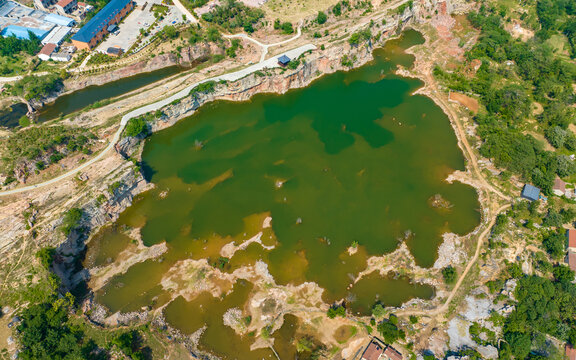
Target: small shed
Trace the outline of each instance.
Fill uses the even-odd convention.
[[[558,196],[562,196],[565,195],[566,191],[566,183],[562,180],[560,178],[556,178],[552,189],[554,194]]]
[[[539,199],[540,191],[540,189],[534,186],[526,183],[521,193],[522,197],[531,201],[535,201]]]
[[[288,64],[291,60],[289,57],[284,54],[278,58],[278,64],[282,66],[287,66]]]
[[[72,57],[73,56],[68,53],[64,52],[58,52],[60,53],[53,54],[51,57],[51,59],[55,61],[66,62],[70,61]]]
[[[119,57],[123,52],[121,48],[117,47],[109,47],[107,50],[107,54],[111,56]]]
[[[40,51],[38,54],[38,56],[41,60],[46,61],[48,61],[50,58],[52,54],[56,49],[57,45],[52,43],[51,43],[44,45],[44,46]]]

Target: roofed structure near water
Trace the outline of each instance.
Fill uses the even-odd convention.
[[[540,191],[540,189],[534,186],[526,183],[521,193],[522,197],[532,201],[535,201],[539,199]]]
[[[283,66],[285,66],[292,60],[289,57],[284,54],[278,58],[278,63]]]

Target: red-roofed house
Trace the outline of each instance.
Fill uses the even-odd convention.
[[[576,230],[572,229],[568,229],[566,232],[566,236],[568,241],[568,248],[569,252],[571,250],[575,252],[576,252]]]
[[[565,260],[571,270],[576,271],[576,253],[571,251],[568,251],[567,255]]]
[[[78,1],[76,0],[59,0],[56,4],[55,6],[57,10],[63,14],[68,14],[74,11],[78,6]]]
[[[565,353],[568,360],[576,360],[576,350],[572,345],[568,344],[567,344],[565,348]]]
[[[558,196],[562,196],[565,195],[566,191],[566,183],[562,180],[560,178],[556,178],[554,182],[553,187],[552,189],[554,194]]]
[[[363,354],[361,359],[364,360],[379,360],[383,352],[383,350],[382,346],[378,343],[376,341],[372,340],[365,350]]]
[[[383,351],[384,359],[395,360],[402,360],[403,357],[402,356],[400,352],[399,352],[391,346],[387,346],[384,352]]]
[[[57,46],[57,45],[52,43],[48,43],[42,48],[38,54],[37,54],[40,59],[45,61],[49,60],[53,52],[56,50]]]

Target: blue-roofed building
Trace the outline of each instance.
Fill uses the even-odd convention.
[[[29,40],[29,31],[35,35],[40,39],[43,39],[51,30],[47,30],[35,28],[30,28],[14,25],[7,25],[0,33],[4,37],[16,36],[17,38],[25,40]]]
[[[534,186],[526,183],[521,193],[522,197],[531,201],[535,201],[539,199],[540,193],[540,189]]]
[[[117,24],[133,9],[134,5],[133,0],[112,0],[101,10],[72,37],[73,44],[79,49],[93,49],[98,43],[108,32],[107,30],[109,25]]]
[[[53,23],[57,25],[71,27],[75,25],[75,21],[73,19],[63,16],[55,14],[48,14],[44,19],[45,21]]]
[[[281,66],[285,66],[292,60],[289,57],[284,54],[278,58],[278,62]]]

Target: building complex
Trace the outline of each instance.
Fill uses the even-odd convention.
[[[44,39],[50,39],[50,43],[60,44],[63,40],[71,31],[75,23],[74,19],[56,14],[52,14],[42,10],[34,9],[27,7],[13,1],[4,0],[0,0],[0,35],[5,37],[12,36],[22,39],[30,39],[30,32],[40,39],[45,44],[49,42]]]
[[[111,26],[116,25],[134,8],[134,0],[112,0],[101,10],[76,33],[72,38],[72,43],[79,49],[85,49],[89,50],[94,48],[103,38],[108,33]]]

